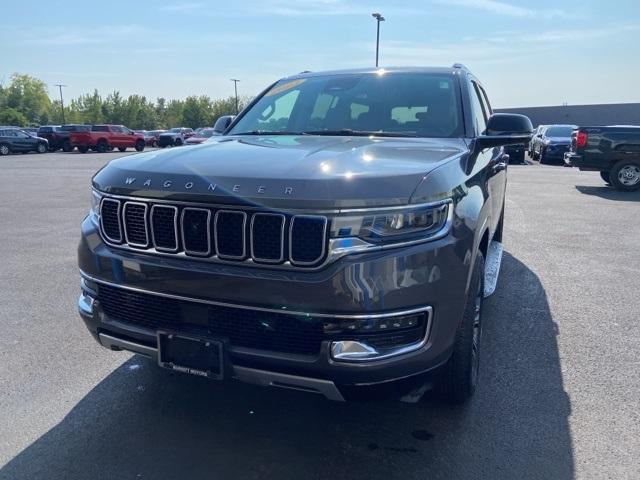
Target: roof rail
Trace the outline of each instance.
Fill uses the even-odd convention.
[[[469,70],[468,69],[464,64],[460,63],[454,63],[452,67],[453,68],[461,69],[465,70]]]

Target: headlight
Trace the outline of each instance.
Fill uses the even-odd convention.
[[[449,220],[451,213],[450,203],[433,206],[417,206],[404,208],[399,210],[377,211],[360,215],[340,215],[333,218],[331,224],[331,238],[357,237],[374,244],[382,244],[395,243],[416,240],[426,240],[436,236],[440,237],[450,224]]]
[[[99,217],[100,211],[99,212],[100,207],[100,203],[102,199],[102,194],[93,189],[92,188],[91,195],[91,208],[90,213],[97,218]]]

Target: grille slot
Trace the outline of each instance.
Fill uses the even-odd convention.
[[[323,259],[324,253],[327,222],[326,217],[310,216],[300,216],[293,217],[290,228],[289,249],[289,254],[291,262],[298,265],[312,265]]]
[[[146,219],[147,213],[147,205],[143,203],[133,202],[125,202],[123,209],[123,221],[126,241],[130,246],[139,247],[148,247],[147,221]]]
[[[185,253],[191,255],[208,256],[211,252],[210,230],[209,232],[211,212],[207,209],[195,208],[188,207],[183,209],[182,213],[181,226],[182,236]]]
[[[220,258],[227,259],[242,259],[246,257],[245,238],[246,222],[247,216],[245,212],[223,210],[219,210],[216,214],[214,224],[214,234],[216,253]]]
[[[281,263],[284,259],[284,238],[285,216],[281,214],[265,213],[257,213],[252,216],[251,223],[251,255],[253,259],[259,262],[274,263]]]
[[[103,233],[108,240],[115,243],[120,243],[123,242],[120,221],[120,214],[121,202],[118,200],[103,198],[101,205],[101,209],[100,221]]]
[[[178,251],[178,244],[177,223],[178,209],[173,206],[154,205],[151,210],[151,230],[153,243],[156,249],[173,252]]]

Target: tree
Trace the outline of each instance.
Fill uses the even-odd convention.
[[[25,126],[28,122],[27,118],[19,111],[14,108],[5,108],[0,111],[0,125]]]
[[[39,124],[43,116],[48,114],[51,102],[48,95],[46,84],[38,79],[28,75],[13,73],[9,86],[3,89],[3,103],[2,108],[14,109],[22,114],[26,119],[25,123],[35,124]]]

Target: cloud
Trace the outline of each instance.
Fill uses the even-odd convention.
[[[553,9],[542,12],[538,12],[533,9],[512,5],[506,2],[495,0],[436,0],[436,3],[449,6],[453,5],[457,6],[477,9],[499,15],[514,17],[532,17],[540,15],[547,17],[568,17],[567,13],[558,9]]]

